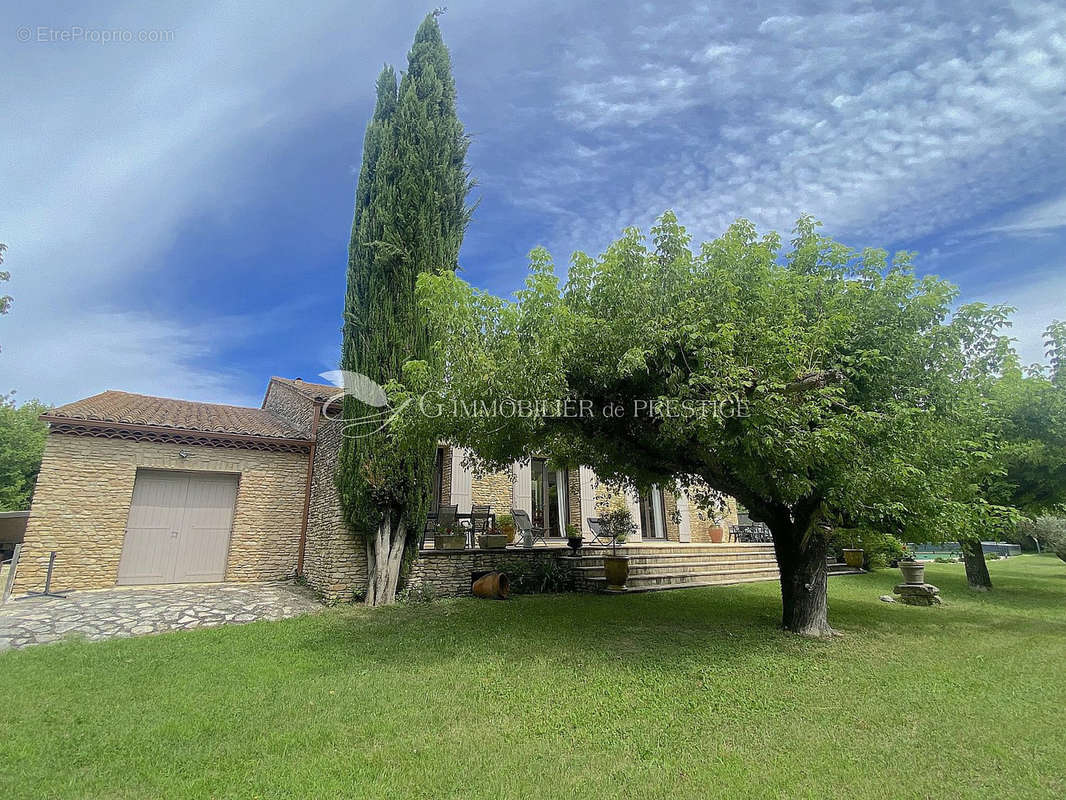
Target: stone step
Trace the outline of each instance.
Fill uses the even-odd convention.
[[[775,559],[764,559],[755,560],[736,561],[726,560],[703,560],[675,562],[652,562],[641,564],[630,563],[630,576],[665,573],[670,574],[728,571],[751,569],[778,569]],[[602,575],[605,566],[601,563],[575,566],[576,571],[587,576]]]
[[[672,543],[668,545],[644,545],[637,543],[622,545],[617,548],[619,555],[677,555],[700,554],[723,554],[733,552],[747,553],[764,552],[773,552],[775,547],[770,543],[736,544],[680,544]],[[612,548],[609,546],[586,545],[581,549],[580,556],[611,554]]]
[[[728,580],[745,577],[772,579],[778,578],[779,574],[776,566],[770,567],[763,566],[758,568],[706,570],[689,572],[652,572],[636,574],[630,573],[626,585],[637,587],[644,585],[669,585],[693,582]],[[606,580],[602,575],[587,575],[585,580],[592,581]]]
[[[592,579],[589,583],[600,591],[610,594],[622,594],[672,590],[716,586],[726,586],[751,582],[761,582],[777,580],[778,576],[775,571],[763,574],[749,575],[724,575],[720,578],[692,580],[677,582],[628,584],[624,590],[608,590],[604,579]]]
[[[628,556],[631,569],[642,565],[663,564],[724,563],[746,563],[770,561],[776,563],[776,559],[773,553],[729,553],[723,554],[652,555],[632,555]],[[576,567],[591,566],[602,566],[605,556],[585,556],[572,559],[570,563]]]

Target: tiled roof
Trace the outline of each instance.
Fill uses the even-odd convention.
[[[47,420],[74,420],[169,428],[178,430],[224,434],[301,440],[305,438],[302,432],[264,409],[195,402],[134,394],[118,391],[105,392],[54,409],[42,416]]]
[[[333,385],[314,383],[304,381],[298,378],[294,379],[283,378],[275,376],[270,379],[293,388],[300,393],[313,400],[323,401],[333,399],[342,393],[343,389]]]

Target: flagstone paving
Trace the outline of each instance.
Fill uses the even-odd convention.
[[[262,620],[278,620],[308,613],[323,608],[310,591],[294,584],[273,582],[249,584],[188,584],[177,586],[123,588],[69,593],[66,598],[42,598],[10,599],[0,609],[0,651],[56,641],[66,637],[83,637],[91,641]]]

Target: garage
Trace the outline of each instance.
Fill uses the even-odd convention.
[[[118,585],[207,582],[223,581],[225,575],[238,485],[238,475],[202,472],[138,469],[136,477],[118,572]]]

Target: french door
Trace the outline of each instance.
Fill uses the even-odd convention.
[[[532,520],[534,525],[543,527],[547,536],[560,537],[565,536],[565,527],[569,523],[568,474],[567,470],[555,469],[545,459],[533,458],[531,462],[531,478]]]
[[[642,494],[639,499],[641,539],[666,539],[665,520],[665,500],[662,488],[653,484],[650,491]]]

